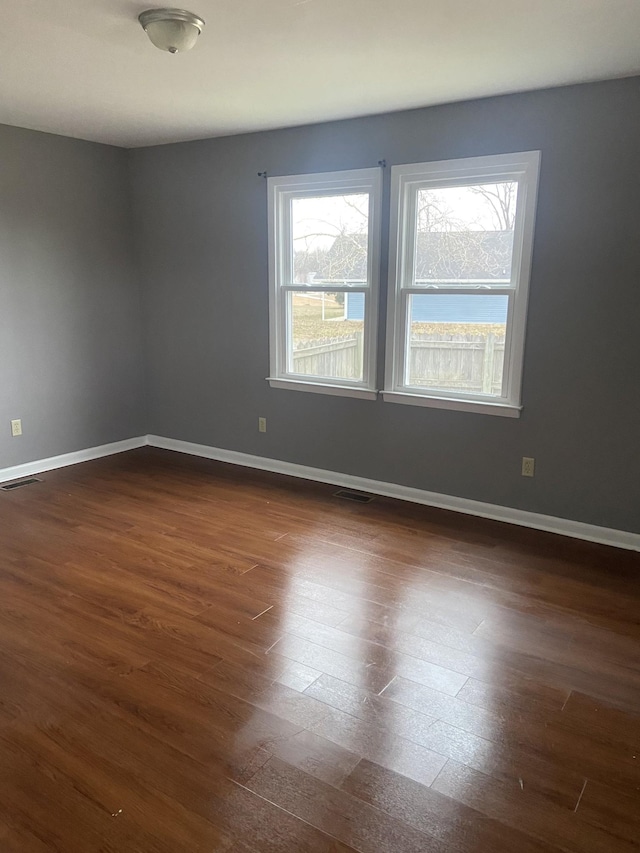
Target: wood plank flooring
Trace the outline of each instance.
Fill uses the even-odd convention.
[[[0,853],[350,853],[558,853],[630,853],[638,850],[640,828],[640,555],[383,499],[362,506],[335,499],[330,488],[148,448],[42,475],[44,482],[0,495]]]

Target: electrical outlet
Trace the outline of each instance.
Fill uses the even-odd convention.
[[[22,435],[22,426],[21,419],[15,419],[11,421],[11,431],[12,437],[17,437]]]
[[[534,477],[535,471],[535,459],[530,457],[522,457],[522,476],[527,477]]]
[[[259,417],[258,421],[259,427],[258,425],[259,431],[259,432],[264,433],[268,432],[267,431],[267,419],[264,417]]]

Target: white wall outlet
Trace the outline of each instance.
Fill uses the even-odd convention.
[[[22,435],[22,424],[21,419],[15,419],[11,421],[11,431],[12,437],[17,437]]]
[[[527,477],[534,477],[535,471],[535,459],[530,457],[522,457],[522,476]]]
[[[264,433],[268,432],[267,431],[267,419],[264,417],[259,417],[258,420],[258,424],[259,432]]]

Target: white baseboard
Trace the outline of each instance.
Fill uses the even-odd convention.
[[[11,467],[0,469],[0,483],[18,479],[56,469],[138,448],[146,445],[149,441],[145,435],[133,438],[81,450],[49,458],[41,459]]]
[[[580,522],[428,491],[386,482],[300,465],[284,461],[152,435],[142,436],[30,462],[0,470],[0,483],[9,481],[142,447],[146,445],[251,468],[329,484],[517,525],[630,550],[640,551],[640,534],[598,526]]]
[[[598,526],[580,522],[423,490],[268,458],[153,435],[149,435],[146,442],[151,446],[243,466],[320,482],[485,518],[630,550],[640,551],[640,534]]]

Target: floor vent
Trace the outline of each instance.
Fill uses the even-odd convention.
[[[336,491],[333,496],[343,499],[361,503],[368,503],[374,500],[374,496],[352,491],[343,489]]]
[[[29,485],[40,482],[42,482],[40,479],[33,477],[19,481],[10,483],[0,486],[0,490],[10,491]]]

